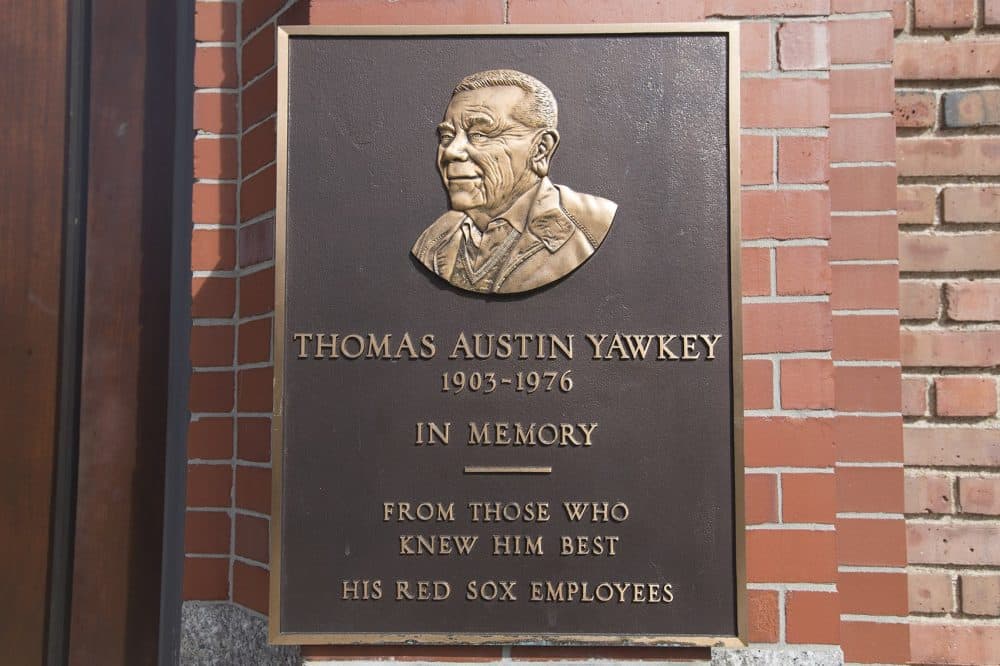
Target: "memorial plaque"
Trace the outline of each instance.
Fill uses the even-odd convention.
[[[743,548],[738,202],[738,42],[735,24],[683,25],[279,28],[278,181],[270,626],[273,643],[373,643],[683,645],[740,645],[745,635]]]

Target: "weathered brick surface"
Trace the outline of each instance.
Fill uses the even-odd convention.
[[[948,127],[956,128],[969,127],[994,126],[1000,124],[1000,90],[994,89],[982,90],[960,91],[947,92],[943,95],[944,105],[944,124]]]

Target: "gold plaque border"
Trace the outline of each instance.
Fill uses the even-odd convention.
[[[274,374],[271,443],[272,481],[268,633],[270,644],[289,645],[325,644],[336,645],[461,645],[746,647],[747,643],[747,602],[745,548],[741,288],[740,177],[740,54],[739,23],[727,21],[696,23],[665,23],[490,25],[453,26],[443,25],[404,25],[279,26],[277,32],[277,188],[275,242],[275,315],[273,341]],[[733,425],[733,490],[736,621],[738,634],[717,636],[637,634],[427,632],[423,633],[378,632],[358,633],[288,633],[280,631],[281,573],[283,422],[283,381],[285,345],[285,266],[287,197],[288,75],[289,38],[300,36],[539,35],[565,35],[570,34],[698,34],[727,36],[728,72],[727,82],[729,163],[730,265],[732,395]]]

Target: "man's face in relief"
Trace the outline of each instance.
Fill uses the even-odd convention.
[[[538,181],[539,177],[532,168],[532,157],[537,149],[537,140],[543,131],[526,125],[516,119],[516,110],[525,100],[526,92],[515,86],[497,86],[459,92],[450,100],[444,119],[438,126],[438,168],[449,196],[452,209],[458,211],[476,211],[491,218],[503,213],[522,194]]]

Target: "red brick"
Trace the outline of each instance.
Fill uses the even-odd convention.
[[[690,0],[623,3],[612,0],[590,0],[585,3],[568,3],[561,0],[511,0],[509,4],[510,23],[575,23],[689,21],[703,18],[703,2]],[[496,9],[499,15],[478,22],[503,23],[503,3],[495,2],[490,4],[491,9]],[[463,7],[468,4],[488,4],[484,3],[470,3],[454,0],[452,4]],[[419,17],[426,13],[420,9],[415,9],[415,15]]]
[[[1000,466],[1000,434],[996,430],[962,427],[907,427],[904,432],[905,450],[905,461],[908,465],[931,466]]]
[[[891,366],[843,366],[835,368],[836,394],[836,407],[838,411],[851,412],[898,412],[901,408],[901,379],[899,369]]]
[[[1000,477],[994,476],[971,477],[962,476],[959,482],[960,500],[963,513],[995,516],[1000,514]]]
[[[185,517],[185,553],[216,554],[229,554],[230,538],[230,521],[229,516],[226,512],[218,511],[187,511]]]
[[[915,367],[949,366],[990,368],[1000,363],[1000,330],[963,331],[959,330],[936,331],[932,330],[902,330],[901,335],[901,355],[904,366]]]
[[[744,409],[769,409],[773,407],[773,373],[771,360],[743,360]]]
[[[829,84],[826,80],[808,78],[804,79],[790,78],[751,78],[742,80],[741,91],[741,120],[744,127],[784,128],[813,127],[825,127],[829,124],[830,106]],[[795,104],[788,104],[789,99],[797,100]]]
[[[915,0],[915,9],[914,24],[916,28],[940,28],[951,29],[972,27],[974,16],[974,0]]]
[[[275,113],[277,109],[277,79],[275,69],[251,83],[245,88],[241,97],[243,129],[247,129]]]
[[[241,221],[245,222],[251,219],[258,217],[274,210],[276,203],[276,169],[273,165],[254,175],[244,182],[240,192],[240,213]]]
[[[914,472],[908,474],[905,479],[905,512],[911,514],[948,514],[954,512],[954,496],[952,478],[946,474],[929,472]]]
[[[948,272],[971,271],[991,271],[1000,270],[1000,232],[928,235],[924,234],[906,233],[900,235],[900,271]]]
[[[974,625],[966,624],[958,625],[942,624],[914,623],[911,629],[911,641],[912,663],[931,664],[952,664],[959,665],[996,663],[1000,648],[1000,625]]]
[[[832,267],[832,284],[831,303],[834,309],[841,310],[874,309],[897,309],[899,302],[899,290],[898,267],[893,264],[839,264]]]
[[[898,255],[898,225],[894,215],[873,215],[871,216],[852,216],[836,217],[832,219],[832,231],[829,248],[832,260],[873,260],[896,259]]]
[[[899,664],[910,663],[909,636],[909,625],[904,621],[899,623],[843,621],[841,625],[841,646],[844,652],[845,663],[866,663]]]
[[[837,520],[837,544],[838,562],[842,565],[873,566],[905,566],[907,562],[906,522],[902,519],[868,519],[842,518]]]
[[[866,361],[864,360],[898,360],[900,355],[899,338],[899,318],[893,315],[837,315],[833,319],[834,346],[832,356],[836,360]]]
[[[271,325],[273,321],[269,318],[251,321],[239,326],[239,347],[238,360],[240,364],[267,362],[271,360]]]
[[[231,371],[225,372],[212,371],[210,372],[193,372],[190,378],[189,395],[189,404],[192,412],[211,413],[222,413],[229,412],[233,405],[233,375]]]
[[[223,318],[232,316],[235,309],[235,279],[210,277],[205,278],[193,277],[192,282],[192,298],[191,313],[192,317]]]
[[[964,613],[971,615],[988,616],[995,616],[1000,615],[1000,576],[993,575],[976,574],[962,574],[960,578],[961,584],[962,609]]]
[[[904,477],[902,468],[894,467],[838,467],[836,472],[837,510],[841,512],[880,513],[902,513],[904,506]]]
[[[838,114],[892,112],[894,103],[893,69],[886,67],[873,69],[838,69],[830,72],[830,112]]]
[[[904,376],[902,386],[902,413],[906,416],[924,416],[927,412],[928,403],[927,398],[928,385],[929,385],[927,378],[919,376]]]
[[[236,466],[235,499],[235,505],[240,508],[249,510],[264,514],[270,514],[271,494],[271,470],[266,468],[242,466]]]
[[[274,120],[269,120],[255,127],[242,136],[242,166],[244,174],[249,174],[276,160],[276,125]]]
[[[875,462],[902,461],[903,455],[902,418],[898,416],[884,417],[856,416],[843,416],[839,415],[834,418],[834,437],[837,453],[837,460],[845,462]]]
[[[275,58],[276,50],[275,46],[276,28],[272,26],[268,26],[248,40],[242,47],[242,74],[244,82],[248,82],[261,75],[275,64]]]
[[[228,325],[220,325],[216,326],[195,326],[191,327],[190,354],[190,359],[193,366],[202,367],[231,366],[233,361],[234,335],[233,327]]]
[[[829,304],[821,302],[794,303],[752,303],[743,305],[744,341],[744,352],[749,354],[758,353],[808,351],[828,351],[832,345],[832,324]]]
[[[908,552],[912,563],[925,564],[940,564],[994,566],[1000,565],[1000,540],[996,539],[996,523],[984,522],[968,522],[945,524],[933,523],[910,523],[907,527]]]
[[[186,502],[188,507],[229,507],[231,502],[232,480],[232,467],[228,464],[188,464],[187,469]]]
[[[938,115],[936,93],[927,91],[919,91],[899,90],[896,94],[893,114],[896,126],[904,128],[928,128],[934,126]]]
[[[832,209],[836,211],[891,210],[896,206],[896,169],[892,166],[843,166],[831,169],[830,176],[830,192]]]
[[[830,39],[830,56],[833,64],[852,64],[887,63],[891,61],[893,52],[893,21],[891,17],[881,18],[829,21]]]
[[[951,128],[957,128],[995,126],[1000,125],[1000,90],[961,90],[943,93],[944,107],[944,126]]]
[[[273,373],[271,367],[240,369],[238,381],[238,408],[240,412],[271,412],[273,405],[272,398],[273,390],[272,383]]]
[[[828,141],[827,137],[790,136],[778,138],[778,180],[782,183],[803,183],[810,184],[827,182],[830,178]]]
[[[194,84],[196,88],[235,88],[238,84],[238,77],[236,51],[234,47],[202,47],[195,49],[194,64]]]
[[[786,246],[776,248],[776,271],[777,291],[778,295],[816,295],[829,294],[831,289],[831,273],[828,248],[823,246]]]
[[[819,70],[828,69],[830,65],[830,44],[829,31],[826,22],[791,22],[781,24],[777,32],[778,50],[778,62],[781,70]]]
[[[705,0],[705,16],[746,16],[751,15],[788,16],[825,15],[829,13],[830,0]]]
[[[770,70],[772,41],[771,32],[771,23],[767,21],[756,21],[754,22],[741,22],[740,27],[740,38],[741,54],[740,63],[742,71],[766,71]]]
[[[235,266],[235,232],[231,229],[195,229],[192,233],[191,258],[191,270],[232,270]]]
[[[239,263],[241,267],[253,266],[273,259],[275,250],[274,219],[264,219],[241,228],[239,232]]]
[[[195,40],[199,42],[231,42],[235,40],[236,34],[236,4],[212,2],[196,2],[195,7]]]
[[[193,557],[184,559],[183,584],[183,600],[224,600],[228,598],[229,585],[228,581],[229,563],[228,558],[204,558]]]
[[[265,564],[269,562],[269,521],[259,517],[237,514],[235,529],[235,551],[237,555]]]
[[[233,564],[233,601],[244,606],[263,614],[267,614],[269,597],[268,592],[269,578],[268,569],[252,566],[236,560]]]
[[[302,645],[301,652],[307,663],[312,660],[345,661],[349,660],[386,661],[457,662],[467,663],[501,661],[502,649],[498,646],[464,646],[364,645]],[[540,648],[515,646],[510,649],[513,660],[534,661],[544,660],[537,651],[541,651],[546,655],[554,653],[553,659],[581,659],[580,651],[588,648]],[[682,651],[686,648],[589,648],[590,653],[610,654],[612,659],[622,659],[621,650],[637,650],[641,653],[656,653],[661,660],[673,651]],[[645,658],[632,656],[633,660]]]
[[[785,473],[781,475],[782,499],[782,521],[786,523],[807,523],[830,524],[834,523],[837,510],[835,474],[795,473]]]
[[[896,44],[894,67],[896,79],[903,80],[949,79],[994,79],[1000,69],[1000,40],[990,39],[956,39],[948,41],[935,39],[901,41]]]
[[[236,184],[214,184],[194,183],[192,187],[192,214],[193,222],[197,224],[208,224],[231,225],[235,223],[236,213]]]
[[[747,574],[749,582],[795,582],[828,583],[835,580],[837,567],[834,555],[835,532],[829,531],[794,530],[790,529],[776,530],[759,529],[747,532],[746,544],[747,552]]]
[[[771,250],[767,248],[743,248],[741,252],[742,290],[744,296],[752,296],[769,295],[771,291]]]
[[[929,225],[934,223],[936,203],[936,188],[932,186],[901,186],[897,188],[897,215],[899,224],[914,224]]]
[[[950,223],[1000,223],[1000,187],[994,186],[964,186],[962,187],[946,187],[943,192],[943,214],[944,220]]]
[[[984,24],[988,26],[996,26],[1000,25],[1000,0],[985,0],[984,7]]]
[[[832,0],[831,7],[831,13],[836,14],[865,13],[883,11],[890,11],[893,5],[892,0]]]
[[[779,635],[781,620],[779,616],[778,601],[778,592],[769,590],[747,590],[748,617],[748,641],[755,643],[776,643],[779,639]]]
[[[286,0],[245,0],[241,3],[242,7],[242,27],[243,37],[247,37],[253,31],[275,16],[284,4]]]
[[[199,138],[194,141],[193,155],[194,159],[194,178],[199,179],[235,179],[238,174],[238,147],[236,139],[230,138]]]
[[[741,140],[741,184],[748,185],[771,184],[774,180],[774,138],[769,136],[749,135],[742,135]]]
[[[787,418],[747,418],[745,422],[745,464],[748,468],[757,467],[821,467],[832,466],[834,461],[833,429],[831,419]]]
[[[788,591],[786,602],[786,613],[787,617],[786,636],[787,642],[793,644],[839,644],[840,610],[838,594],[834,592]]]
[[[830,238],[830,196],[826,190],[755,190],[742,192],[743,215],[742,220],[743,239],[773,238],[780,239],[809,238]]]
[[[936,319],[940,306],[940,288],[938,284],[933,282],[920,280],[901,280],[900,285],[900,315],[903,320],[926,319]]]
[[[744,485],[746,516],[746,524],[778,523],[778,511],[776,475],[772,474],[746,474]]]
[[[904,616],[908,614],[907,589],[907,575],[903,573],[841,572],[839,575],[838,588],[841,611],[846,614],[871,615]]]
[[[830,128],[830,157],[832,162],[894,161],[895,157],[895,124],[892,117],[875,117],[873,118],[832,118]]]
[[[918,613],[939,613],[950,612],[954,610],[953,585],[950,574],[911,571],[909,575],[908,592],[910,611]]]
[[[995,378],[986,376],[946,376],[935,379],[936,399],[936,412],[938,416],[949,417],[993,416],[997,411],[997,387]]]
[[[223,418],[203,418],[190,422],[188,426],[187,451],[189,459],[200,459],[209,460],[228,459],[232,457],[233,449],[233,423],[231,417]]]
[[[897,140],[897,163],[900,176],[981,176],[1000,175],[1000,137],[984,136],[961,137],[905,138]]]
[[[452,0],[435,0],[420,2],[386,2],[382,0],[319,0],[311,4],[310,23],[317,24],[468,24],[504,23],[503,4],[495,2]],[[511,22],[532,22],[525,19],[525,4],[510,2]],[[540,11],[548,11],[552,23],[564,22],[557,17],[555,3],[538,2]]]
[[[241,417],[238,422],[237,428],[238,456],[240,460],[265,463],[270,462],[271,450],[270,435],[271,423],[269,418],[259,417]]]
[[[274,307],[274,268],[269,268],[241,277],[240,312],[240,317],[247,317],[266,313],[272,311]]]
[[[825,409],[832,408],[834,403],[833,361],[818,359],[796,359],[794,360],[783,360],[780,365],[781,405],[782,409]]]
[[[197,91],[193,98],[193,129],[219,134],[230,134],[237,130],[236,94],[205,91]]]

